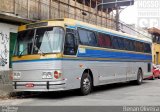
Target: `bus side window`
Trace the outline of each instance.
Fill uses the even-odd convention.
[[[80,42],[82,45],[93,46],[97,46],[97,41],[96,37],[95,32],[93,32],[89,30],[84,29],[80,29],[78,30],[80,41]]]
[[[111,40],[110,35],[104,34],[104,41],[105,39],[104,43],[105,41],[105,46],[103,47],[107,48],[111,48]]]
[[[119,45],[118,40],[116,36],[114,36],[113,35],[112,40],[113,49],[119,49]]]
[[[139,49],[138,42],[136,40],[134,43],[136,53],[137,51],[138,53]]]
[[[118,38],[119,48],[119,49],[124,50],[125,50],[124,41],[124,39],[122,38]]]
[[[146,43],[145,44],[144,46],[146,47],[144,49],[145,53],[151,53],[151,48],[150,44]]]
[[[76,41],[75,43],[75,38],[73,34],[71,33],[67,33],[65,39],[64,52],[64,54],[69,55],[76,55],[76,43],[75,45]]]
[[[130,51],[134,51],[134,45],[133,42],[135,41],[129,40],[129,47]]]

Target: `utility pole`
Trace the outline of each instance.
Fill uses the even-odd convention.
[[[116,7],[116,18],[115,16],[116,22],[116,30],[119,31],[119,7]]]
[[[100,6],[103,8],[116,8],[116,13],[115,20],[116,26],[116,30],[119,31],[119,17],[120,13],[119,10],[121,6],[129,6],[134,4],[134,0],[102,0],[102,3],[98,4],[97,7]]]

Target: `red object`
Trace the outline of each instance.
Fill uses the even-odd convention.
[[[11,73],[10,75],[10,79],[12,82],[13,78],[13,73]]]
[[[25,86],[29,88],[35,87],[34,86],[34,84],[32,83],[27,83]]]
[[[54,72],[54,77],[55,79],[59,79],[60,78],[62,74],[57,71]]]
[[[154,80],[156,78],[160,78],[160,68],[156,66],[153,66],[152,71],[152,75],[147,78],[148,79],[153,79]]]

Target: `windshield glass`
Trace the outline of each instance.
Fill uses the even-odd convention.
[[[28,30],[20,32],[19,31],[18,36],[16,50],[15,55],[28,55],[32,54],[47,53],[54,53],[61,52],[62,45],[64,34],[64,32],[63,28],[57,27],[48,27],[46,28],[40,28],[32,30]]]

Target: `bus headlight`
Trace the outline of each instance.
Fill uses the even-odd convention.
[[[13,79],[17,80],[21,78],[21,72],[14,72],[13,75]]]
[[[53,72],[43,72],[42,75],[42,79],[52,79],[53,77]]]

